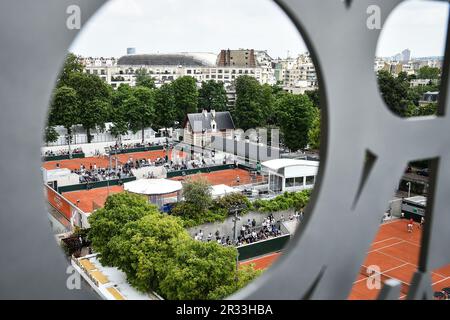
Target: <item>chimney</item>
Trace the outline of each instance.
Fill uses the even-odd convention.
[[[207,118],[208,111],[205,109],[204,110],[203,108],[202,113],[205,118]]]
[[[211,109],[210,113],[211,111],[211,115],[212,119],[216,119],[215,118],[216,113],[214,109]]]

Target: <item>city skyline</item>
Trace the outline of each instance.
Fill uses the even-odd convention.
[[[294,57],[308,49],[293,24],[276,4],[269,0],[229,0],[226,7],[214,0],[197,0],[188,2],[179,0],[168,0],[163,3],[143,0],[111,0],[88,22],[70,48],[72,52],[85,56],[119,57],[125,55],[127,47],[133,47],[140,53],[212,52],[217,54],[222,49],[235,49],[242,48],[265,50],[274,58],[290,56]],[[441,2],[432,2],[408,1],[393,12],[382,31],[376,56],[391,57],[407,48],[412,51],[412,57],[442,56],[448,16],[448,4]]]

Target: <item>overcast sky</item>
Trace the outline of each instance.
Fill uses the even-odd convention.
[[[135,47],[138,53],[210,52],[217,53],[222,49],[254,48],[260,50],[267,50],[272,57],[285,57],[288,52],[293,56],[307,50],[301,38],[293,25],[277,5],[270,0],[111,0],[84,26],[80,35],[72,45],[71,51],[86,56],[112,56],[119,57],[126,54],[126,47]],[[429,1],[425,2],[413,1],[401,5],[389,18],[382,34],[377,53],[378,56],[391,56],[408,47],[414,57],[443,55],[448,12],[448,4]]]

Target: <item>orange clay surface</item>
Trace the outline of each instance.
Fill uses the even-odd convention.
[[[383,281],[392,278],[394,278],[402,282],[401,299],[405,299],[414,272],[416,271],[420,248],[421,230],[416,223],[412,233],[407,233],[407,220],[397,220],[395,221],[386,223],[381,226],[356,279],[352,290],[349,296],[350,300],[367,300],[376,299],[379,293],[380,289],[369,289],[367,285],[368,276],[367,271],[368,266],[375,265],[379,267],[381,271]],[[433,291],[439,291],[446,287],[450,287],[450,265],[435,270],[432,274]],[[256,269],[266,269],[277,259],[280,253],[275,253],[240,263],[241,265],[250,264],[254,264]]]
[[[108,157],[103,156],[101,157],[96,157],[78,158],[65,160],[51,161],[46,162],[42,163],[42,167],[48,170],[56,169],[58,163],[60,168],[66,168],[72,170],[79,170],[82,163],[88,170],[92,163],[92,167],[95,163],[97,166],[97,168],[105,168],[109,166],[109,161]]]
[[[246,184],[251,182],[251,177],[248,171],[240,169],[229,169],[210,173],[206,173],[190,175],[183,177],[176,177],[171,180],[185,181],[189,179],[197,180],[203,177],[209,181],[212,185],[223,184],[231,186],[237,186],[236,179],[238,175],[240,178],[240,184]],[[63,193],[64,197],[71,202],[76,205],[78,200],[80,201],[78,207],[85,212],[91,212],[95,209],[102,207],[105,202],[108,195],[108,187],[102,187],[89,190],[85,190],[68,192]],[[111,186],[109,189],[109,194],[121,192],[124,190],[123,186]],[[175,194],[169,194],[167,197],[177,195]],[[76,160],[74,159],[69,161]]]
[[[226,170],[219,171],[208,173],[201,173],[185,176],[171,178],[171,180],[184,181],[191,179],[193,180],[206,179],[211,185],[215,185],[224,184],[232,187],[235,186],[249,184],[257,181],[253,181],[250,172],[242,169],[228,169]],[[258,175],[258,181],[261,181],[262,177]],[[237,177],[239,177],[239,182],[237,181]]]
[[[66,168],[72,170],[80,169],[82,163],[88,170],[91,165],[97,164],[97,168],[107,168],[109,165],[109,157],[104,155],[103,156],[97,157],[78,158],[65,160],[51,161],[46,162],[42,163],[42,167],[48,170],[54,169],[58,168],[56,166],[58,163],[60,168]],[[122,164],[126,163],[131,157],[133,161],[143,159],[150,159],[154,161],[158,158],[165,158],[166,152],[162,150],[154,150],[156,151],[137,152],[133,153],[121,154],[117,155],[118,161]],[[184,157],[187,155],[185,153],[178,151],[177,152],[178,157]],[[115,165],[115,161],[116,155],[112,155],[111,158],[113,168]],[[169,159],[172,159],[172,152],[169,152]]]
[[[95,204],[95,208],[103,207],[107,197],[110,195],[122,192],[124,190],[123,186],[109,186],[109,193],[107,187],[101,188],[97,188],[88,190],[74,191],[70,192],[66,192],[61,195],[71,202],[76,205],[78,200],[80,200],[78,207],[83,211],[89,213],[94,210],[94,202]]]

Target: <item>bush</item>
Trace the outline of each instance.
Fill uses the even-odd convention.
[[[219,198],[218,198],[213,201],[213,210],[218,210],[223,209],[227,211],[228,212],[234,207],[239,207],[243,209],[243,210],[239,213],[244,214],[250,210],[252,209],[252,204],[245,195],[244,195],[240,193],[231,193]]]
[[[207,223],[219,221],[224,221],[228,215],[228,210],[206,210],[199,215],[196,207],[186,202],[181,202],[176,204],[173,208],[171,212],[172,215],[177,216],[181,219],[184,227],[188,228]]]
[[[262,212],[273,212],[286,210],[293,209],[300,210],[305,207],[309,200],[311,192],[310,190],[303,190],[305,191],[290,193],[286,192],[283,194],[278,196],[273,199],[269,200],[256,200],[253,202],[253,206],[257,211]]]

